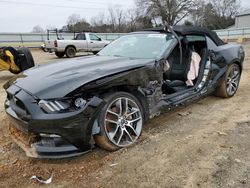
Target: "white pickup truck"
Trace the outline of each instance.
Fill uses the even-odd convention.
[[[93,33],[79,33],[81,34],[77,34],[75,38],[72,40],[55,40],[54,43],[53,51],[55,51],[56,56],[60,58],[61,58],[65,55],[70,58],[75,57],[76,53],[79,52],[93,52],[94,54],[98,53],[101,49],[110,43],[110,41],[107,41],[102,39]]]

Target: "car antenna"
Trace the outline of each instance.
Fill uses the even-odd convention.
[[[166,23],[163,25],[165,25],[164,30],[165,32],[169,31],[170,32],[174,35],[177,40],[179,44],[180,54],[180,64],[182,64],[182,57],[183,59],[182,52],[182,46],[181,41],[179,37],[175,31],[173,30],[172,26],[171,26]]]

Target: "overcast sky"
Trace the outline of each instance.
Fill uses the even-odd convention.
[[[88,21],[90,21],[91,17],[96,16],[102,12],[107,12],[107,9],[111,6],[119,6],[125,9],[134,7],[134,0],[42,0],[38,1],[30,0],[0,0],[0,32],[30,32],[35,25],[39,25],[45,28],[48,26],[54,26],[60,28],[65,25],[67,20],[68,16],[74,13],[79,14]],[[242,0],[242,7],[246,8],[250,8],[250,0]]]
[[[45,28],[48,26],[54,26],[60,28],[66,24],[67,19],[72,13],[79,14],[84,18],[90,22],[92,16],[97,16],[99,13],[107,11],[110,6],[118,6],[125,9],[134,7],[134,0],[122,0],[124,1],[116,0],[42,0],[38,1],[30,0],[0,0],[0,32],[30,32],[35,25],[39,25]]]

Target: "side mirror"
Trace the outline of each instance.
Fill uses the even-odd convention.
[[[101,37],[100,39],[99,37],[99,41],[102,41]]]

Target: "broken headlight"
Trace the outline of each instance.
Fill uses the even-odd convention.
[[[57,100],[40,100],[38,103],[38,104],[42,110],[43,110],[47,113],[58,113],[69,112],[81,109],[82,108],[86,105],[87,101],[84,99],[80,97],[76,98],[69,99]]]

